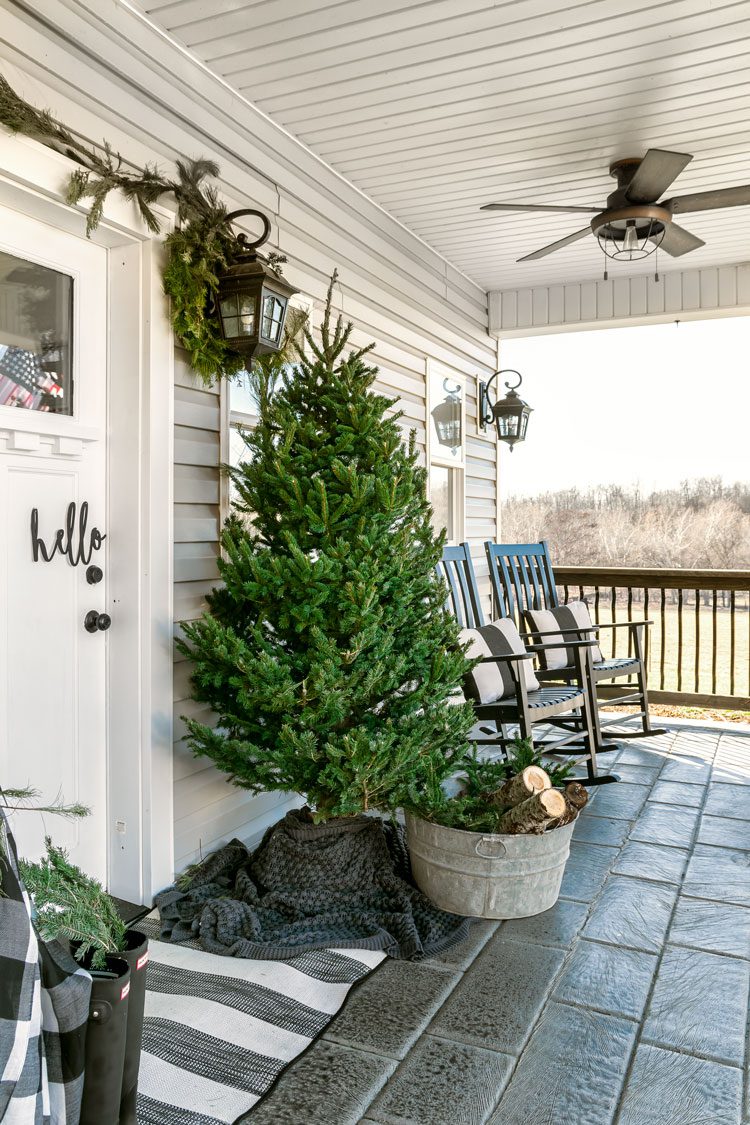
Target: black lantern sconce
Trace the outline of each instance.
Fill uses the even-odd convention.
[[[232,212],[226,217],[229,223],[241,216],[250,215],[263,219],[264,229],[259,239],[249,243],[243,233],[237,237],[238,251],[228,269],[220,275],[218,293],[218,310],[223,338],[230,348],[245,358],[248,371],[255,357],[278,351],[283,341],[283,332],[289,298],[299,291],[284,280],[267,259],[256,251],[269,237],[271,225],[267,217],[257,210],[244,209]]]
[[[482,429],[494,423],[499,440],[506,442],[512,453],[515,443],[525,441],[529,417],[533,409],[516,393],[522,382],[522,375],[513,369],[503,369],[494,373],[487,382],[479,382],[479,412]],[[497,378],[503,374],[513,374],[519,378],[516,384],[505,383],[508,392],[503,399],[492,401],[490,389]]]
[[[462,404],[461,399],[462,385],[445,379],[442,384],[446,396],[431,412],[439,444],[448,447],[453,451],[460,450],[462,441]]]

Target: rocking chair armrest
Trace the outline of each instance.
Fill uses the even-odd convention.
[[[577,641],[565,641],[565,647],[570,649],[593,648],[596,644],[596,640],[579,640]],[[536,652],[553,649],[559,649],[561,646],[557,643],[546,643],[542,644],[533,644],[527,645],[527,649],[531,652]]]
[[[491,655],[479,657],[478,664],[510,662],[517,663],[526,660],[533,660],[533,655],[530,651],[525,653],[512,653],[500,655]]]
[[[632,628],[646,626],[651,626],[655,623],[652,619],[645,619],[641,620],[631,620],[619,622],[605,622],[601,623],[596,627],[601,628],[612,629],[628,627]]]
[[[600,627],[593,623],[589,626],[561,627],[550,630],[536,630],[525,632],[520,632],[520,636],[524,639],[533,637],[556,636],[568,634],[576,634],[592,632]]]

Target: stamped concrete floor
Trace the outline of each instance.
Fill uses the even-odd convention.
[[[678,727],[658,738],[629,742],[606,758],[623,780],[598,790],[577,825],[559,902],[551,911],[530,919],[501,923],[476,922],[468,941],[443,956],[417,964],[388,961],[353,992],[322,1038],[283,1075],[272,1094],[247,1117],[250,1125],[564,1125],[730,1125],[750,1121],[750,1091],[747,1080],[748,992],[750,981],[750,735],[718,729]]]

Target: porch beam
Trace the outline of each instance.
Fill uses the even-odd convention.
[[[736,264],[691,270],[673,270],[662,274],[659,282],[651,275],[639,275],[530,288],[489,292],[489,333],[498,338],[516,338],[555,333],[750,314],[750,263],[741,262]]]

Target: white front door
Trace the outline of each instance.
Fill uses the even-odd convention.
[[[81,802],[92,810],[88,818],[72,822],[53,815],[19,812],[11,819],[20,854],[33,859],[41,853],[46,833],[68,850],[73,861],[104,882],[107,877],[107,647],[108,643],[107,560],[111,538],[107,514],[107,250],[16,212],[0,207],[0,786],[37,788],[43,801]]]

